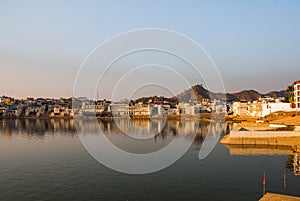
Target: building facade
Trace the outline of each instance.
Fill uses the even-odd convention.
[[[110,111],[111,111],[113,116],[115,117],[124,116],[129,116],[129,105],[127,104],[117,103],[113,103],[115,104],[111,104],[110,107]]]
[[[295,85],[294,86],[294,98],[296,109],[300,109],[300,81],[297,81]]]
[[[235,117],[236,116],[247,116],[248,114],[248,102],[246,101],[241,101],[237,102],[234,102],[232,105],[232,111]]]
[[[291,108],[290,103],[276,102],[256,101],[250,102],[243,101],[239,102],[234,102],[232,105],[232,111],[234,116],[244,116],[259,117],[263,117],[270,114],[274,112],[283,111],[288,112],[295,111],[293,110],[295,109]]]

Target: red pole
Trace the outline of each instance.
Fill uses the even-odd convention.
[[[263,196],[266,192],[266,175],[264,171],[263,184]]]

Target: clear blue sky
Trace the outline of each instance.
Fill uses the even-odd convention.
[[[187,1],[161,0],[143,1],[110,0],[104,1],[54,1],[21,1],[1,0],[0,5],[0,64],[1,68],[0,89],[0,95],[4,94],[16,97],[38,96],[57,97],[66,97],[71,96],[75,77],[81,63],[91,50],[103,41],[117,34],[133,29],[153,27],[168,29],[182,33],[199,43],[212,57],[220,71],[227,91],[234,92],[246,89],[254,89],[260,92],[283,89],[289,84],[300,78],[300,1],[282,0],[264,0],[250,1],[230,0]]]

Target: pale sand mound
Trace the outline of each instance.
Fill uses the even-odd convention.
[[[240,125],[240,126],[245,127],[267,127],[270,123],[274,124],[278,124],[293,125],[300,126],[300,111],[296,113],[297,112],[286,112],[278,111],[280,112],[275,112],[262,118],[244,117],[243,119],[239,119],[243,122]],[[256,120],[261,120],[264,122],[257,123],[256,124]],[[239,120],[237,116],[234,120]]]
[[[292,125],[300,126],[300,115],[298,116],[290,116],[280,119],[271,121],[271,123],[281,124]]]
[[[269,121],[271,123],[281,124],[294,125],[300,125],[300,111],[298,112],[275,112],[268,115],[263,118],[264,121]]]

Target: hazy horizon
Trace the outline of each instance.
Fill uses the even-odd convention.
[[[80,66],[89,53],[102,42],[118,34],[135,29],[148,28],[159,28],[166,29],[181,33],[197,42],[211,57],[218,68],[224,83],[225,91],[231,93],[252,89],[264,94],[271,91],[283,90],[295,81],[300,79],[300,36],[299,18],[300,2],[291,0],[242,1],[189,1],[185,2],[177,1],[105,1],[48,1],[44,2],[34,1],[5,1],[0,1],[0,56],[1,76],[0,83],[1,87],[0,94],[18,98],[35,97],[71,97],[76,76]],[[178,84],[178,92],[186,89]]]

